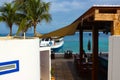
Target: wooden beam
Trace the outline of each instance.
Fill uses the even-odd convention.
[[[99,14],[95,14],[95,16],[94,20],[97,21],[112,21],[116,19],[117,14],[113,14],[103,13],[97,13]]]
[[[93,68],[92,73],[92,80],[98,80],[98,28],[94,26],[93,26],[92,30],[93,36],[92,34],[93,40],[92,39],[93,43],[93,50],[92,59],[93,63],[92,68]]]
[[[90,12],[92,13],[87,14],[82,17],[82,20],[85,20],[92,17],[93,15],[94,17],[95,12]]]

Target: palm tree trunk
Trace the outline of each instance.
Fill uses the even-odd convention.
[[[12,26],[10,26],[10,36],[12,36]]]
[[[34,26],[34,36],[36,36],[36,23]]]

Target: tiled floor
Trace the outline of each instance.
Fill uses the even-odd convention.
[[[74,67],[73,59],[69,59],[59,58],[55,58],[57,59],[52,59],[52,68],[54,69],[55,75],[56,80],[82,80],[84,79],[80,79],[79,74],[78,76]]]
[[[52,62],[52,67],[54,70],[55,76],[55,80],[86,80],[91,80],[91,77],[89,77],[89,79],[88,78],[88,77],[85,76],[84,78],[82,77],[80,77],[80,74],[79,76],[75,68],[74,64],[74,60],[72,59],[64,59],[64,57],[60,55],[60,58],[59,56],[54,59],[53,58],[51,64]],[[108,80],[106,78],[102,78],[100,75],[98,80]]]

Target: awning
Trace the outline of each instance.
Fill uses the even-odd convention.
[[[54,37],[63,37],[68,35],[72,35],[75,34],[76,31],[79,23],[78,19],[77,21],[65,27],[59,29],[46,34],[45,34],[41,36],[37,36],[40,38]]]
[[[36,34],[36,37],[41,37],[43,34],[36,32],[35,36]]]

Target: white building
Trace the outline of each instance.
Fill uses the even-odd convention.
[[[21,80],[19,79],[24,80],[50,80],[50,72],[51,66],[50,51],[51,53],[50,48],[46,47],[48,48],[40,48],[39,45],[39,39],[37,38],[28,38],[24,39],[19,37],[20,38],[6,37],[1,37],[0,40],[0,80]],[[47,75],[44,75],[45,74]]]

